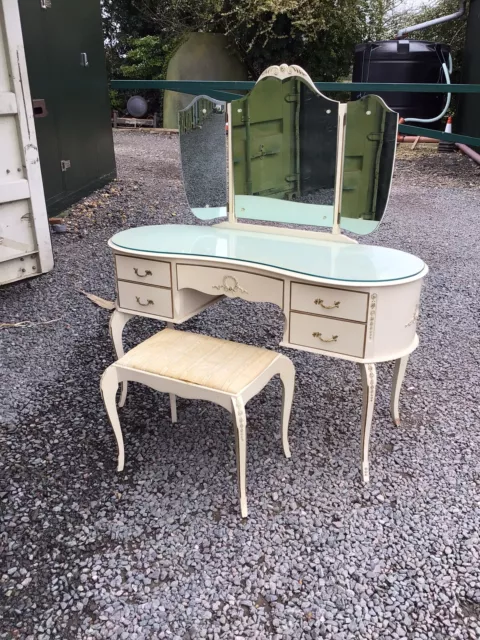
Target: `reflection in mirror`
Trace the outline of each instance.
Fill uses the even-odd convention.
[[[347,105],[343,183],[340,224],[342,228],[359,234],[366,234],[375,230],[383,217],[388,201],[394,164],[397,140],[398,114],[390,110],[379,96],[369,95],[357,101],[351,102]]]
[[[245,218],[267,221],[331,227],[333,222],[338,120],[338,102],[330,100],[319,93],[299,76],[288,77],[282,81],[272,76],[267,76],[259,81],[248,95],[231,103],[231,121],[234,198],[234,206],[237,219]]]
[[[226,113],[225,103],[214,100],[206,96],[198,96],[184,109],[178,112],[181,159],[184,184],[189,205],[196,217],[206,220],[226,216],[227,191],[226,160],[226,135],[225,131]]]

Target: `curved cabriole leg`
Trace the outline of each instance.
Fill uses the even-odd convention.
[[[280,376],[283,388],[282,407],[282,419],[281,434],[284,453],[287,458],[291,458],[291,453],[288,440],[288,429],[294,393],[295,379],[295,368],[292,362],[286,358],[282,358]]]
[[[374,364],[361,364],[363,396],[362,417],[361,423],[362,427],[361,436],[361,442],[362,460],[361,465],[363,482],[369,482],[369,444],[372,420],[375,400],[376,386],[376,368]]]
[[[124,354],[123,341],[123,329],[128,322],[133,316],[116,310],[115,309],[111,315],[109,329],[110,327],[110,334],[113,344],[117,360],[121,358]],[[121,393],[118,405],[119,407],[123,407],[126,399],[128,382],[123,382],[121,385]]]
[[[399,398],[402,385],[404,379],[405,373],[409,358],[409,354],[395,361],[395,365],[393,377],[391,400],[390,408],[393,421],[396,426],[400,426],[399,402]]]
[[[245,519],[248,515],[246,492],[246,416],[245,407],[243,401],[240,396],[235,396],[232,400],[232,413],[234,421],[234,425],[236,454],[238,490],[239,494],[241,515]]]
[[[119,383],[116,368],[112,364],[104,373],[101,379],[100,387],[106,410],[117,440],[118,452],[118,462],[117,471],[122,471],[124,467],[124,446],[122,433],[115,401]]]

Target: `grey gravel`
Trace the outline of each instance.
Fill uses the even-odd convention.
[[[283,459],[279,438],[280,388],[276,380],[249,404],[248,491],[250,517],[241,521],[236,498],[234,447],[226,411],[212,404],[180,400],[178,425],[169,424],[167,398],[133,384],[122,418],[126,447],[126,472],[115,473],[116,445],[98,392],[99,375],[112,360],[107,311],[93,305],[79,290],[114,299],[114,274],[107,239],[121,228],[157,222],[195,222],[187,209],[180,181],[177,136],[115,132],[119,180],[72,209],[67,233],[53,236],[56,264],[54,272],[1,290],[2,320],[10,322],[30,320],[40,324],[1,331],[2,420],[0,462],[1,639],[49,640],[53,638],[179,639],[295,638],[366,639],[474,639],[480,637],[480,575],[479,280],[480,190],[475,186],[419,186],[411,164],[407,180],[399,167],[387,220],[368,241],[413,252],[429,263],[419,330],[421,345],[411,359],[401,400],[402,427],[392,426],[387,407],[392,364],[379,365],[379,386],[371,451],[371,484],[363,487],[359,475],[360,375],[354,364],[287,350],[297,368],[297,388],[291,425],[292,460]],[[282,336],[282,315],[277,308],[229,299],[186,323],[185,329],[276,348]],[[138,318],[125,329],[130,346],[151,334],[160,325]]]

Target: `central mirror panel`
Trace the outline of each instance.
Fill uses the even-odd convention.
[[[334,215],[334,201],[337,157],[338,120],[338,102],[330,100],[318,92],[313,85],[298,76],[288,77],[283,80],[270,76],[259,80],[249,95],[231,102],[231,119],[230,128],[232,149],[234,210],[235,218],[326,227],[332,227]]]
[[[188,202],[195,216],[204,220],[227,216],[227,147],[226,124],[226,106],[224,102],[216,101],[206,96],[198,96],[184,109],[178,112],[181,159],[184,185]]]

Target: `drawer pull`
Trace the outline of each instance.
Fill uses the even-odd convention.
[[[134,267],[134,273],[139,277],[144,278],[142,277],[152,276],[152,271],[148,270],[147,271],[146,269],[144,274],[140,274],[138,270],[138,268]]]
[[[335,301],[333,305],[325,305],[323,300],[321,299],[315,299],[314,302],[316,305],[320,305],[323,309],[327,309],[328,310],[336,308],[338,309],[340,305],[340,301]]]
[[[223,291],[226,293],[243,293],[248,294],[248,291],[239,286],[237,279],[230,275],[226,275],[223,279],[222,285],[213,285],[212,288]]]
[[[142,303],[139,296],[136,296],[136,300],[139,305],[142,306],[146,307],[147,306],[154,305],[154,303],[151,299],[147,299],[147,301],[146,303]]]
[[[337,342],[338,336],[339,335],[334,335],[330,338],[324,338],[322,337],[322,333],[318,332],[314,332],[313,331],[312,336],[319,339],[324,343]]]

